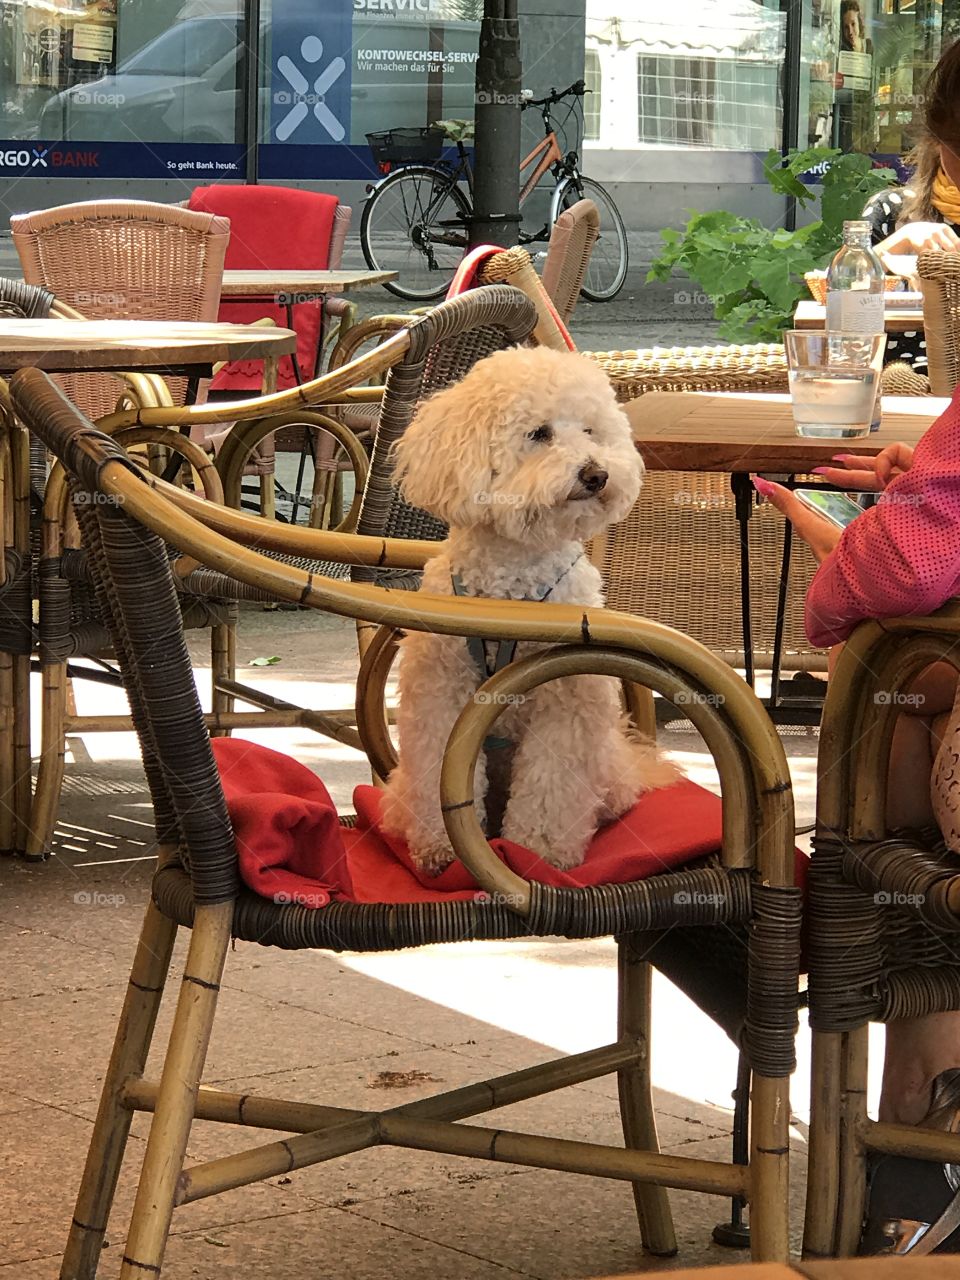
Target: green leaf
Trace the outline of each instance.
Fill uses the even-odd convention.
[[[262,667],[276,665],[282,660],[278,655],[266,657],[257,657],[251,660],[249,665],[253,667]]]

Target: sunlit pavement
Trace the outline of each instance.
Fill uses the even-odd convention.
[[[219,1087],[376,1108],[609,1041],[614,1035],[614,949],[611,941],[469,944],[376,956],[278,953],[242,943],[230,954],[206,1078]],[[0,864],[0,1065],[0,1146],[4,1165],[0,1273],[4,1280],[53,1280],[70,1214],[153,865],[149,805],[132,735],[94,734],[72,741],[55,855],[46,865]],[[721,1199],[671,1192],[682,1250],[674,1262],[643,1257],[629,1189],[620,1183],[379,1148],[177,1210],[164,1274],[173,1278],[406,1277],[442,1280],[518,1275],[554,1280],[742,1260],[743,1255],[711,1244],[710,1231],[728,1210]],[[669,983],[656,980],[653,1064],[663,1149],[727,1159],[736,1059],[735,1047]],[[278,696],[322,707],[350,705],[356,664],[352,625],[308,612],[249,609],[240,627],[241,678],[260,681]],[[620,1142],[613,1077],[505,1110],[492,1123],[595,1141]],[[293,754],[319,773],[344,809],[366,770],[355,752],[301,730],[243,734]],[[808,1042],[803,1032],[793,1097],[794,1223],[801,1222],[808,1085]],[[803,824],[811,818],[817,731],[801,728],[785,736]],[[688,725],[663,730],[664,742],[694,779],[713,786],[713,770]],[[135,1169],[124,1169],[101,1275],[115,1276],[134,1189]],[[228,1127],[197,1123],[190,1141],[191,1159],[207,1159],[245,1145]],[[78,710],[121,711],[120,694],[78,681]],[[201,692],[206,688],[204,637],[190,636]],[[130,1165],[142,1154],[146,1117],[134,1120]],[[156,1037],[162,1043],[171,1018],[168,1000]],[[244,668],[262,655],[280,659],[267,668]]]

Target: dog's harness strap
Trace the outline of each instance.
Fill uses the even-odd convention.
[[[485,642],[478,637],[466,637],[466,643],[469,655],[482,679],[489,678],[514,661],[518,642],[514,640],[506,640],[498,641],[496,651],[491,660]],[[538,602],[545,602],[559,584],[582,558],[582,551],[542,595],[522,598]],[[490,734],[485,740],[484,745],[485,750],[505,748],[512,745],[512,740]],[[463,597],[472,595],[466,588],[459,574],[451,574],[454,595]]]

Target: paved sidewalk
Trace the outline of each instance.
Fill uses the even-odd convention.
[[[108,734],[72,741],[55,857],[44,866],[0,863],[0,1168],[0,1280],[55,1280],[153,865],[149,805],[132,735]],[[241,943],[230,953],[206,1078],[217,1087],[378,1108],[608,1041],[614,1036],[614,948],[611,942],[557,941],[442,947],[384,956],[275,953]],[[675,1260],[654,1260],[641,1253],[629,1187],[615,1182],[380,1148],[177,1210],[164,1275],[169,1280],[383,1280],[494,1280],[514,1276],[553,1280],[739,1261],[743,1256],[710,1243],[711,1228],[727,1211],[721,1199],[672,1192],[681,1253]],[[653,1067],[665,1150],[726,1160],[736,1053],[724,1036],[665,981],[656,981]],[[332,708],[350,698],[355,664],[351,625],[310,613],[251,609],[241,622],[239,662],[277,655],[277,665],[241,672],[282,696]],[[490,1122],[594,1141],[619,1142],[615,1080],[609,1077],[498,1113]],[[301,731],[244,734],[294,754],[318,771],[343,806],[366,773],[357,754]],[[100,1275],[116,1277],[148,1121],[137,1116]],[[809,820],[816,732],[800,729],[786,739],[801,805],[800,821]],[[188,1149],[194,1160],[220,1155],[262,1138],[198,1121]],[[807,1069],[802,1064],[795,1090],[793,1224],[801,1224]],[[694,778],[711,786],[712,771],[691,731],[666,729],[665,743]],[[78,683],[79,710],[113,711],[116,693]],[[156,1036],[162,1044],[172,1014],[168,998]],[[194,661],[204,663],[204,639],[191,635]]]

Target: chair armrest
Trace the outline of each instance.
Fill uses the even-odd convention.
[[[158,493],[209,529],[246,547],[265,552],[271,552],[338,564],[416,570],[421,570],[428,559],[437,554],[439,544],[427,541],[370,537],[347,532],[314,529],[272,521],[226,506],[218,506],[152,475],[144,478]]]
[[[484,686],[497,693],[520,692],[561,675],[590,671],[645,685],[683,704],[716,760],[723,795],[724,861],[728,867],[756,868],[763,882],[776,887],[793,885],[793,815],[790,778],[782,746],[762,703],[729,666],[698,643],[659,624],[603,609],[410,593],[327,579],[265,557],[184,515],[172,521],[170,504],[118,460],[107,460],[99,471],[98,488],[122,502],[127,515],[146,525],[183,553],[220,572],[286,600],[377,625],[493,640],[506,639],[548,645],[552,649],[506,668]],[[530,911],[531,885],[505,868],[487,844],[473,808],[472,775],[486,731],[507,704],[497,695],[485,703],[474,699],[463,711],[448,748],[441,784],[449,830],[455,851],[488,892],[504,895],[521,915]]]
[[[861,623],[844,644],[827,691],[822,721],[819,753],[817,805],[818,829],[825,833],[843,833],[845,838],[868,841],[881,840],[887,835],[886,808],[890,747],[896,719],[905,710],[904,690],[925,667],[942,660],[957,666],[960,634],[960,602],[952,602],[932,614]],[[960,895],[956,904],[960,915]]]

